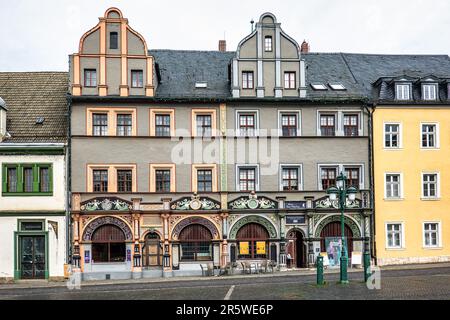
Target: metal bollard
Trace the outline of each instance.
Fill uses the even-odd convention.
[[[320,256],[317,256],[316,264],[317,270],[317,285],[322,285],[324,284],[323,275],[323,257],[319,255]]]
[[[371,275],[370,271],[369,270],[371,262],[370,259],[370,253],[366,252],[363,254],[364,270],[364,280],[366,283],[368,279]]]

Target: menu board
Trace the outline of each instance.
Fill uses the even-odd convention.
[[[242,255],[248,255],[249,253],[249,242],[239,242],[239,254]]]
[[[258,241],[256,242],[257,254],[265,254],[266,252],[266,242],[264,241]]]

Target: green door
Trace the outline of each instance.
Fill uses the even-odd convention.
[[[20,274],[22,279],[44,279],[45,277],[46,262],[45,259],[45,236],[20,236],[20,256]]]

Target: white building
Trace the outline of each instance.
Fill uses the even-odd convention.
[[[68,111],[66,97],[68,81],[67,73],[53,72],[26,72],[22,73],[0,73],[0,149],[1,184],[0,189],[0,282],[10,281],[18,279],[62,279],[64,275],[64,266],[67,262],[68,251],[67,216],[68,210],[66,180],[67,121]]]

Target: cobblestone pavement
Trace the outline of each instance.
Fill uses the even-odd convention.
[[[375,299],[439,299],[450,300],[450,267],[439,268],[388,270],[381,270],[381,289],[368,290],[362,278],[362,271],[349,273],[350,284],[346,285],[337,284],[339,274],[335,273],[325,274],[326,285],[322,286],[315,286],[315,274],[300,275],[296,274],[289,274],[270,277],[225,278],[217,278],[205,280],[159,281],[140,283],[131,283],[96,285],[82,285],[80,289],[70,290],[63,286],[55,287],[38,287],[28,288],[0,287],[0,299],[70,299],[81,300],[104,299],[149,299],[206,300],[210,299],[222,300],[227,296],[230,300],[287,299],[344,299],[348,300]]]

